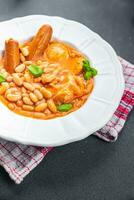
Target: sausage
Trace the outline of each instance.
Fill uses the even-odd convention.
[[[49,25],[43,25],[39,30],[36,35],[31,42],[29,48],[29,53],[28,60],[34,60],[43,54],[45,49],[47,48],[48,44],[51,39],[52,35],[52,27]]]
[[[8,40],[6,40],[5,43],[5,49],[4,62],[4,66],[7,71],[7,72],[12,73],[13,73],[16,66],[20,64],[20,60],[19,49],[19,44],[16,40],[10,39]]]

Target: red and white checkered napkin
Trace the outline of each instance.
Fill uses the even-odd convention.
[[[46,155],[52,148],[48,147],[40,147],[28,146],[11,142],[6,141],[2,139],[0,139],[0,165],[3,166],[8,173],[11,178],[15,181],[15,183],[19,184],[28,173],[39,164]],[[125,88],[123,96],[119,105],[117,109],[113,115],[110,121],[100,130],[95,133],[94,134],[103,139],[107,141],[115,141],[117,138],[119,133],[123,127],[129,113],[132,109],[134,105],[134,66],[123,59],[119,58],[123,68],[123,70],[125,81]]]

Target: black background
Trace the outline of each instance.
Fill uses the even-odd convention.
[[[127,122],[116,143],[107,143],[93,136],[79,142],[56,148],[43,160],[39,166],[30,173],[20,185],[16,185],[10,179],[2,167],[0,170],[0,200],[7,200],[11,199],[16,200],[68,200],[120,200],[134,200],[134,110],[129,116]],[[18,16],[22,16],[32,14],[41,14],[56,15],[79,21],[86,25],[94,31],[97,32],[115,48],[117,54],[134,63],[134,0],[52,0],[0,0],[0,21]]]

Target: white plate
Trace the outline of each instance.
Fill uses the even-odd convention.
[[[83,25],[77,22],[64,19],[64,18],[39,15],[28,16],[14,19],[0,23],[0,50],[3,50],[5,39],[12,37],[20,41],[25,40],[35,34],[40,26],[47,23],[53,26],[53,37],[59,38],[59,39],[73,44],[89,58],[98,71],[98,74],[95,78],[95,86],[93,92],[84,105],[78,110],[66,116],[49,120],[40,120],[24,117],[16,114],[12,112],[1,103],[0,104],[0,137],[25,144],[39,145],[44,146],[57,146],[83,139],[104,126],[108,122],[118,105],[124,90],[124,82],[121,65],[119,62],[115,52],[111,46],[98,35]]]

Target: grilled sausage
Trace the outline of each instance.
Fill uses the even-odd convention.
[[[28,60],[34,60],[40,56],[44,53],[44,51],[48,45],[49,41],[51,40],[52,34],[52,29],[50,25],[43,25],[39,30],[36,35],[31,42],[29,48],[29,53]]]
[[[20,60],[19,49],[19,44],[16,40],[10,39],[8,40],[6,40],[5,43],[5,49],[4,62],[4,66],[7,71],[7,72],[12,73],[13,73],[16,66],[20,64]]]

